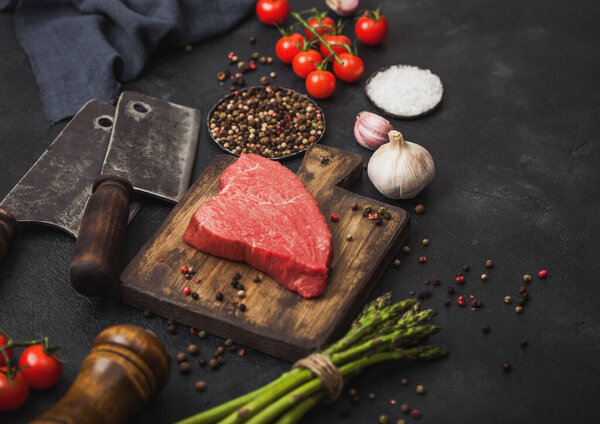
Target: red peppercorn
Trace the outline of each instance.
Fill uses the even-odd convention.
[[[538,272],[538,276],[543,279],[547,277],[548,271],[546,270],[542,270]]]
[[[202,281],[201,280],[197,278],[193,281],[197,284],[198,284]]]
[[[418,409],[413,409],[410,414],[412,418],[417,419],[418,419],[422,416],[421,415]]]
[[[190,295],[191,293],[191,288],[186,286],[183,290],[184,294],[186,295]]]
[[[183,266],[181,269],[181,273],[184,274],[188,274],[188,268],[187,266]]]
[[[420,258],[418,259],[420,263],[425,263],[427,260],[428,259],[424,256],[420,256],[422,257],[418,257]]]
[[[194,329],[196,328],[190,327],[190,331],[191,335],[196,335],[197,333],[198,332]]]
[[[463,284],[465,280],[464,276],[460,275],[459,274],[456,278],[456,283],[460,285],[462,285]]]
[[[163,263],[165,260],[165,258],[163,257],[159,257],[158,260],[159,263]]]
[[[466,306],[466,303],[464,299],[464,296],[459,296],[457,300],[457,303],[462,307]]]
[[[332,212],[331,217],[332,222],[337,222],[339,218],[337,214],[333,213]]]

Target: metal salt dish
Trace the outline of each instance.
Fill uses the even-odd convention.
[[[364,87],[364,91],[366,96],[373,105],[379,110],[389,117],[406,120],[412,120],[420,118],[426,116],[430,114],[438,108],[442,101],[444,94],[444,87],[442,82],[438,75],[433,73],[428,69],[424,69],[416,66],[410,65],[397,64],[381,68],[374,72],[369,76],[365,82]],[[442,93],[438,102],[434,106],[427,110],[419,114],[415,115],[398,115],[390,112],[377,105],[369,95],[368,96],[367,88],[373,77],[380,73],[388,70],[392,68],[399,66],[408,66],[416,68],[423,71],[429,71],[439,79],[442,86]]]
[[[277,161],[288,159],[305,153],[311,146],[320,142],[324,135],[326,130],[326,124],[325,115],[322,109],[314,100],[303,94],[289,88],[276,86],[272,86],[271,89],[276,90],[286,90],[298,95],[307,100],[317,108],[322,117],[323,127],[322,134],[318,136],[314,143],[308,145],[305,149],[286,155],[278,157],[268,158],[269,159]],[[207,115],[207,127],[211,140],[220,148],[226,152],[239,157],[239,154],[223,147],[215,138],[212,134],[210,126],[210,120],[217,106],[235,96],[235,92],[234,92],[223,97],[214,104]],[[266,90],[267,87],[259,86],[253,86],[236,91],[240,93],[253,89],[258,90]]]

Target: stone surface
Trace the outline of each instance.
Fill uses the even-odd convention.
[[[420,202],[427,207],[423,215],[413,214],[409,244],[414,249],[398,268],[390,267],[372,296],[393,289],[396,299],[408,297],[408,290],[423,291],[423,279],[439,278],[442,282],[423,303],[440,311],[436,321],[444,327],[430,342],[447,347],[451,353],[446,360],[424,365],[389,364],[370,369],[352,383],[362,394],[376,393],[376,400],[352,408],[348,423],[374,422],[381,413],[400,419],[399,404],[406,403],[421,410],[422,421],[476,423],[593,422],[600,413],[597,400],[598,350],[600,343],[600,290],[597,283],[600,230],[598,222],[600,171],[598,102],[600,61],[598,16],[600,4],[593,1],[567,2],[479,1],[451,2],[439,0],[412,2],[387,0],[383,9],[392,23],[389,36],[380,47],[359,46],[368,73],[386,65],[404,63],[430,69],[441,77],[446,92],[441,105],[432,115],[416,121],[391,120],[409,140],[425,145],[436,161],[437,179],[414,200],[395,203],[410,211]],[[60,384],[51,390],[33,393],[20,412],[0,415],[0,422],[26,423],[60,398],[70,385],[97,332],[116,323],[140,324],[154,331],[173,354],[196,342],[203,357],[209,357],[223,341],[210,336],[200,341],[185,327],[170,335],[166,321],[119,304],[116,291],[101,300],[82,297],[71,288],[66,274],[75,241],[57,229],[27,226],[0,266],[0,326],[15,337],[27,340],[41,332],[63,348],[64,372]],[[193,47],[192,52],[166,47],[154,55],[140,79],[125,88],[207,111],[230,87],[220,87],[215,75],[225,67],[229,50],[243,58],[256,51],[273,56],[278,32],[250,18],[228,35]],[[6,195],[65,125],[48,126],[28,60],[16,40],[11,15],[1,14],[0,25],[0,198]],[[173,422],[262,385],[289,368],[289,364],[248,349],[243,357],[226,353],[226,364],[217,372],[193,364],[190,377],[175,372],[166,390],[131,422],[161,423]],[[358,85],[340,84],[332,99],[318,102],[325,112],[328,126],[323,143],[353,151],[368,159],[370,153],[352,139],[353,117],[362,110],[376,111]],[[150,237],[173,206],[150,198],[129,227],[122,265],[127,263]],[[258,84],[260,77],[275,70],[278,84],[304,92],[303,82],[278,61],[247,76],[247,84]],[[507,294],[516,297],[523,273],[535,276],[527,288],[532,298],[520,316],[502,301]],[[316,409],[305,421],[319,424],[339,422],[339,411],[350,404],[345,395],[335,405]],[[194,169],[195,177],[220,149],[210,141],[204,125]],[[442,306],[448,287],[466,262],[472,266],[449,308]],[[473,294],[485,306],[476,312],[456,306],[455,298],[461,294]],[[383,200],[365,176],[354,191]],[[413,385],[404,388],[399,381],[404,377],[429,389],[425,398],[416,396]],[[202,378],[210,389],[201,396],[194,392],[194,382]],[[296,9],[323,5],[322,1],[293,2]],[[302,158],[283,162],[295,171]],[[487,323],[494,331],[484,337],[479,328]],[[502,373],[502,362],[514,365],[511,374]],[[550,271],[545,281],[536,277],[540,268]],[[527,350],[518,348],[522,338],[529,339]],[[486,270],[485,260],[494,259],[494,269]],[[428,248],[420,245],[425,236],[432,242]],[[428,260],[424,266],[416,261],[424,254]],[[484,271],[490,277],[484,283],[478,278]],[[254,46],[247,41],[252,34],[258,39]]]

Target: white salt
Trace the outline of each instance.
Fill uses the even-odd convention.
[[[376,106],[393,115],[404,117],[415,117],[430,111],[438,105],[442,98],[443,88],[440,78],[429,70],[425,70],[414,66],[406,65],[395,65],[376,73],[369,81],[366,87],[366,94]]]

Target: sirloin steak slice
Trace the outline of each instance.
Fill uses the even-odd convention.
[[[192,217],[183,237],[185,242],[203,252],[237,261],[243,261],[273,277],[279,284],[307,298],[318,296],[325,290],[329,267],[333,253],[330,232],[315,200],[295,174],[280,164],[255,154],[243,154],[220,175],[217,197],[201,205]]]

